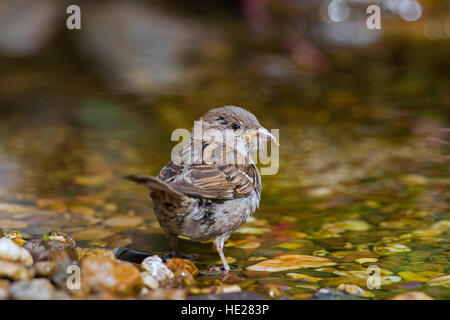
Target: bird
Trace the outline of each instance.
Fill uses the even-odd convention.
[[[259,147],[272,142],[279,145],[277,138],[261,125],[255,115],[241,107],[233,106],[226,106],[209,110],[196,122],[187,140],[188,141],[161,171],[157,177],[149,175],[127,175],[127,179],[145,186],[149,189],[157,220],[168,236],[169,244],[176,257],[180,256],[178,245],[179,236],[183,236],[195,241],[204,241],[213,240],[213,244],[221,259],[225,274],[231,270],[223,252],[224,242],[258,209],[261,197],[261,176],[253,159]],[[231,135],[232,139],[222,137],[227,134]]]

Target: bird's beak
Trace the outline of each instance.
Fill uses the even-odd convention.
[[[268,130],[262,127],[260,127],[255,130],[253,129],[248,132],[247,135],[244,136],[244,138],[250,142],[253,136],[257,136],[261,138],[264,138],[268,140],[273,141],[277,146],[281,145],[279,144],[277,138],[271,134]]]

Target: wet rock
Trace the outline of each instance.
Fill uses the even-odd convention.
[[[325,231],[326,231],[337,234],[342,233],[346,231],[366,231],[370,229],[370,225],[366,221],[353,219],[355,220],[345,220],[334,223],[328,223],[323,225],[321,229]]]
[[[170,279],[174,276],[172,271],[165,265],[160,257],[156,255],[154,255],[146,258],[142,261],[141,265],[142,269],[149,272],[157,281],[161,281],[165,279]]]
[[[390,300],[434,300],[433,298],[426,294],[422,292],[410,292],[406,293],[400,294],[390,298]]]
[[[261,246],[261,243],[253,240],[244,239],[242,240],[232,241],[230,240],[226,242],[225,247],[234,247],[242,249],[255,249]]]
[[[81,277],[83,290],[91,292],[100,292],[105,291],[119,295],[132,295],[142,288],[143,284],[139,270],[130,263],[118,260],[113,261],[107,257],[92,255],[83,259],[81,263]]]
[[[315,283],[323,279],[319,278],[318,278],[310,276],[305,274],[295,273],[287,273],[286,275],[291,278],[295,280],[298,280],[306,282],[311,282]]]
[[[13,232],[6,233],[5,232],[4,237],[8,238],[12,240],[17,244],[21,246],[26,242],[23,238],[23,234],[22,233],[17,231],[13,231]]]
[[[409,186],[423,186],[428,184],[429,183],[429,179],[427,177],[416,174],[408,174],[406,175],[405,175],[400,178],[403,183]]]
[[[9,219],[0,219],[0,227],[6,229],[25,229],[28,227],[28,223],[24,221],[15,220]]]
[[[412,235],[417,238],[427,238],[436,236],[450,229],[450,221],[448,220],[443,220],[435,223],[428,227],[428,228],[416,230],[412,232]]]
[[[107,238],[115,234],[111,232],[103,229],[89,229],[87,230],[80,231],[72,234],[73,238],[77,240],[102,240]]]
[[[74,239],[69,235],[63,232],[56,230],[52,230],[47,234],[48,238],[48,240],[52,240],[59,241],[69,244],[69,245],[71,248],[75,248],[76,247],[76,243]]]
[[[326,258],[303,255],[285,255],[272,259],[266,260],[254,265],[252,265],[246,268],[247,270],[256,271],[265,271],[276,272],[288,270],[308,268],[316,268],[336,265],[336,263]]]
[[[76,248],[80,260],[83,258],[91,255],[95,255],[107,257],[114,261],[115,257],[115,252],[112,250],[101,248],[84,248],[78,247]]]
[[[376,258],[361,258],[354,260],[360,264],[371,263],[376,262],[379,260]]]
[[[225,257],[225,258],[228,263],[228,264],[232,265],[231,264],[236,262],[237,260],[235,258],[228,256]],[[222,261],[220,260],[216,260],[215,263],[216,264],[222,265]]]
[[[249,227],[241,227],[235,232],[237,233],[251,235],[260,235],[268,233],[270,233],[271,230],[267,228]]]
[[[56,199],[38,199],[36,202],[37,206],[42,209],[48,209],[54,211],[58,213],[62,213],[66,212],[68,208],[64,201]]]
[[[142,280],[144,285],[149,288],[154,290],[159,288],[159,282],[152,276],[150,272],[146,271],[140,273]]]
[[[0,279],[0,300],[3,300],[8,299],[9,295],[8,290],[9,286],[9,282],[8,280]]]
[[[196,284],[196,282],[194,278],[191,273],[187,270],[178,270],[173,273],[173,278],[167,279],[162,280],[160,284],[161,284],[162,287],[175,288],[179,288],[183,287],[192,286]]]
[[[447,275],[442,277],[436,278],[431,280],[426,283],[429,286],[441,286],[445,287],[450,288],[450,275]]]
[[[68,260],[78,260],[78,253],[73,244],[74,243],[57,240],[35,239],[31,239],[25,243],[24,248],[30,252],[33,257],[34,261],[40,261],[53,260],[57,258],[59,261],[62,254],[59,252],[65,252]]]
[[[358,286],[353,284],[340,284],[337,288],[337,290],[342,291],[350,295],[355,296],[361,296],[364,294],[364,290]]]
[[[303,245],[299,243],[290,242],[286,242],[273,246],[274,247],[283,248],[291,250],[294,250],[302,247]]]
[[[421,282],[425,282],[429,280],[429,278],[425,276],[420,273],[416,273],[411,271],[402,271],[397,274],[404,280],[409,281]]]
[[[396,243],[391,243],[389,244],[374,246],[373,251],[376,253],[380,255],[389,255],[393,254],[406,252],[410,252],[412,250],[407,246],[402,244]]]
[[[53,274],[56,269],[56,265],[54,262],[48,261],[40,261],[35,264],[35,267],[37,276],[45,277],[49,277]]]
[[[106,219],[103,223],[105,226],[113,228],[134,228],[141,224],[143,222],[143,218],[142,217],[134,216],[128,216],[124,215],[122,216],[117,216]]]
[[[175,272],[179,270],[186,270],[191,273],[193,277],[197,276],[199,272],[198,269],[193,262],[189,261],[191,260],[176,258],[171,258],[166,264],[167,267],[173,272]]]
[[[21,281],[13,282],[9,287],[9,294],[12,299],[21,300],[49,300],[53,298],[54,289],[52,285],[48,279],[41,279],[34,279],[30,281]]]
[[[0,259],[6,260],[12,262],[17,262],[23,264],[30,267],[33,263],[33,259],[30,253],[25,249],[21,247],[12,240],[8,238],[4,237],[0,239]]]
[[[139,251],[126,248],[122,248],[120,247],[112,250],[113,251],[116,258],[122,260],[140,264],[146,258],[152,255],[150,253],[144,252]]]
[[[232,273],[227,273],[222,276],[221,280],[226,283],[236,283],[241,281],[241,279],[237,273],[231,272]]]
[[[346,293],[341,291],[328,288],[321,288],[320,290],[313,295],[311,299],[316,300],[336,300],[345,299],[351,297]]]
[[[70,207],[70,211],[73,213],[82,215],[86,215],[91,216],[95,214],[95,210],[89,207],[83,206],[72,206],[74,207]]]

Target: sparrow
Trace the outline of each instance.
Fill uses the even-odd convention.
[[[277,139],[261,125],[255,116],[245,109],[233,105],[211,109],[196,122],[185,145],[161,171],[157,177],[146,175],[129,175],[125,178],[150,188],[150,195],[158,222],[168,235],[169,243],[176,256],[180,256],[178,248],[178,239],[180,235],[195,241],[206,241],[211,239],[222,261],[225,272],[231,270],[223,253],[224,243],[234,231],[236,231],[259,206],[261,195],[261,177],[253,159],[259,147],[264,145],[263,142],[273,142],[278,145]]]

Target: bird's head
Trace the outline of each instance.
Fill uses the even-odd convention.
[[[234,106],[226,106],[224,107],[212,109],[205,114],[200,120],[204,123],[207,130],[215,129],[216,131],[223,132],[227,131],[233,135],[236,142],[245,145],[249,149],[251,153],[255,152],[259,146],[261,146],[268,142],[273,142],[279,146],[277,139],[268,130],[263,127],[252,113],[242,108]]]

